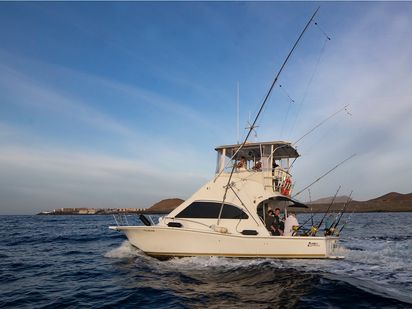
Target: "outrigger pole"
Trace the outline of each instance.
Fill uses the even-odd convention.
[[[352,154],[352,155],[339,163],[318,178],[310,184],[301,190],[297,193],[293,195],[293,198],[299,195],[303,192],[308,189],[313,185],[319,181],[324,177],[333,171],[341,165],[355,156],[356,156],[356,154]]]
[[[344,110],[348,113],[349,113],[347,109],[349,105],[350,104],[346,105],[337,111],[332,114],[312,128],[306,133],[293,143],[293,145],[295,145],[307,136],[330,119]]]
[[[339,113],[344,110],[349,114],[351,115],[347,109],[349,105],[346,105],[340,109],[332,114],[312,128],[297,140],[291,144],[294,146],[303,139],[319,127]],[[289,167],[288,171],[289,170],[290,171],[294,164],[297,159],[298,158],[295,158]]]
[[[246,143],[250,135],[253,130],[260,115],[269,98],[272,91],[280,75],[288,61],[293,52],[297,46],[303,35],[313,20],[318,11],[320,7],[318,7],[309,20],[291,49],[283,63],[280,68],[273,81],[254,120],[243,142],[234,154],[230,160],[233,160]],[[217,225],[219,225],[222,212],[225,201],[230,184],[236,166],[234,163],[226,186],[225,187],[225,191],[220,209],[218,218]]]

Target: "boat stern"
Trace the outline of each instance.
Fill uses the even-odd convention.
[[[339,243],[339,237],[327,237],[325,238],[326,244],[326,252],[327,258],[332,259],[344,259],[345,257],[345,249]]]

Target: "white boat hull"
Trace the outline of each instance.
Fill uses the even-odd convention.
[[[113,226],[112,229],[124,232],[132,245],[138,248],[149,256],[160,257],[213,256],[235,257],[254,258],[258,257],[285,258],[344,258],[339,254],[339,248],[337,245],[337,237],[270,236],[261,237],[257,236],[236,235],[190,229],[155,226]]]

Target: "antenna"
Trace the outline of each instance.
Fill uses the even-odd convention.
[[[239,128],[239,108],[240,110],[239,105],[239,80],[237,83],[237,141],[238,145],[240,143]]]
[[[258,125],[253,126],[251,123],[251,115],[249,111],[249,120],[247,122],[248,126],[244,128],[247,130],[252,130],[253,134],[254,132],[254,137],[257,138],[257,131],[255,129],[259,127]]]

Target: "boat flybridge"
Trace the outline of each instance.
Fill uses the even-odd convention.
[[[239,144],[217,147],[217,165],[214,177],[184,202],[167,215],[159,219],[158,224],[153,224],[146,218],[141,216],[144,226],[117,225],[109,228],[125,233],[131,244],[143,251],[147,255],[161,258],[191,256],[213,256],[257,258],[261,257],[282,258],[341,258],[338,254],[338,236],[306,236],[297,229],[289,236],[273,236],[266,224],[269,209],[280,208],[286,212],[298,207],[308,207],[291,197],[294,183],[290,170],[291,165],[299,156],[298,152],[290,143],[282,141],[263,142],[245,143],[241,148]]]

